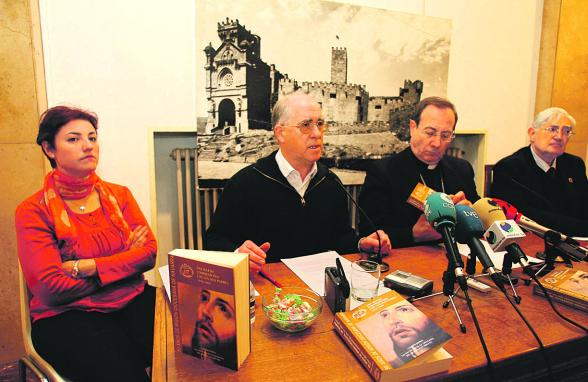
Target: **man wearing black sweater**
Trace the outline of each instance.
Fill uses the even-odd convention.
[[[317,162],[320,158],[323,148],[323,134],[327,126],[321,115],[320,105],[308,95],[301,92],[296,92],[279,99],[272,112],[272,120],[274,124],[274,135],[281,149],[238,172],[228,181],[217,206],[212,223],[207,231],[205,246],[208,249],[249,253],[251,272],[257,272],[267,262],[330,250],[346,253],[361,251],[378,251],[379,242],[375,232],[360,239],[350,225],[347,203],[347,196],[341,188],[340,181],[327,167]],[[391,247],[387,235],[380,231],[382,254],[389,254]]]
[[[444,192],[450,195],[454,204],[470,204],[479,199],[474,181],[474,173],[471,165],[466,160],[445,156],[445,153],[454,137],[454,131],[457,120],[457,114],[454,105],[447,100],[439,97],[429,97],[424,99],[417,105],[415,113],[410,122],[410,148],[374,163],[368,171],[358,202],[378,227],[382,227],[389,236],[394,247],[402,247],[438,241],[441,237],[427,221],[422,211],[406,202],[415,187],[419,182],[436,191]],[[364,233],[369,227],[369,223],[362,219],[360,223],[360,231]]]
[[[539,113],[528,131],[531,144],[500,160],[495,166],[493,172],[492,196],[502,199],[512,204],[524,215],[547,227],[569,235],[588,236],[588,184],[585,164],[581,158],[564,152],[573,130],[575,123],[574,119],[565,109],[553,107]]]

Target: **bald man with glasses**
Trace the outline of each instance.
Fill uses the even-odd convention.
[[[374,163],[368,171],[359,198],[359,203],[377,226],[382,228],[389,236],[394,247],[402,247],[439,241],[441,237],[427,221],[422,211],[407,202],[415,186],[420,183],[436,191],[443,192],[450,195],[455,204],[472,203],[479,199],[474,181],[474,172],[472,167],[466,160],[450,157],[445,155],[453,139],[457,118],[455,106],[448,100],[438,97],[428,97],[419,102],[410,123],[410,146],[402,152],[395,154]],[[360,219],[360,232],[369,231],[369,223]]]
[[[236,251],[249,254],[251,273],[259,272],[264,263],[336,249],[339,253],[376,252],[380,244],[374,231],[360,239],[350,225],[347,196],[341,188],[339,179],[319,162],[323,148],[323,135],[328,125],[322,118],[320,105],[307,94],[299,91],[279,98],[272,112],[272,120],[274,124],[274,134],[279,146],[279,150],[238,172],[226,184],[206,235],[205,248],[215,250]],[[381,248],[382,254],[389,254],[391,247],[387,235],[380,230]]]
[[[491,194],[512,204],[524,215],[547,227],[569,235],[588,236],[588,184],[585,163],[581,158],[564,152],[574,132],[576,121],[566,110],[558,107],[552,107],[539,112],[528,131],[530,145],[499,161],[494,168]]]

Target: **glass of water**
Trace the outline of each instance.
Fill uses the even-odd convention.
[[[377,296],[380,280],[380,273],[381,271],[380,266],[377,262],[366,260],[357,260],[351,264],[351,291],[352,297],[359,301],[363,302],[368,301]]]

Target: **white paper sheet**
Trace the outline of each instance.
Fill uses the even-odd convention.
[[[169,299],[171,299],[170,285],[169,272],[169,265],[165,265],[158,268],[160,276],[161,277],[164,288]]]
[[[496,269],[501,269],[506,251],[494,252],[491,248],[489,244],[484,240],[480,240],[486,250]],[[469,247],[465,244],[458,243],[458,250],[460,254],[464,256],[469,255],[470,251]],[[539,263],[543,261],[531,256],[527,256],[530,263]],[[512,268],[518,268],[521,266],[517,263],[513,261]],[[477,263],[480,263],[479,259],[477,259]]]
[[[336,266],[336,258],[339,258],[343,267],[346,276],[349,282],[351,274],[351,262],[334,251],[330,251],[316,254],[280,260],[314,291],[321,296],[325,295],[324,286],[325,268]],[[381,280],[378,291],[378,295],[385,293],[391,289],[384,287]],[[352,298],[350,304],[352,309],[362,303]],[[365,277],[372,277],[370,274]]]

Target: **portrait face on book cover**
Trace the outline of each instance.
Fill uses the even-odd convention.
[[[234,300],[233,296],[211,290],[202,289],[198,298],[197,313],[194,331],[192,338],[192,347],[193,351],[197,351],[202,348],[215,353],[221,356],[230,354],[235,352],[235,339],[236,329]]]
[[[384,327],[393,345],[397,358],[390,362],[393,366],[398,367],[420,355],[450,338],[450,336],[446,333],[433,322],[423,313],[411,304],[405,301],[402,301],[379,312],[379,315],[383,322]]]
[[[564,282],[560,286],[561,288],[569,290],[583,295],[588,296],[588,273],[580,271],[577,271],[570,279]]]
[[[186,333],[182,333],[182,345],[185,351],[199,358],[211,360],[222,365],[234,368],[236,367],[236,329],[234,296],[209,289],[182,286],[181,292],[184,303],[182,317],[182,326],[186,328]]]
[[[384,309],[358,324],[359,327],[387,361],[394,367],[399,367],[448,339],[448,335],[443,331],[423,313],[406,301],[401,301]]]

